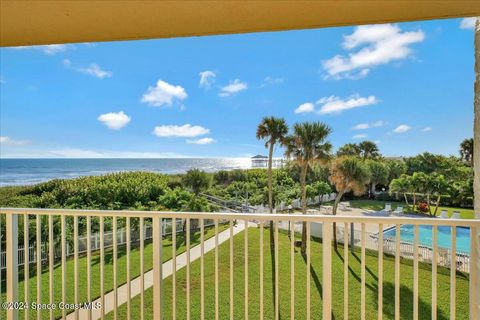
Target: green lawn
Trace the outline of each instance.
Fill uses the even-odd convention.
[[[259,318],[259,229],[249,228],[249,316],[253,319]],[[244,232],[234,237],[234,319],[244,319]],[[280,292],[280,306],[281,318],[290,318],[290,263],[289,238],[282,232],[279,237],[280,245],[279,256]],[[312,319],[321,319],[322,315],[322,243],[312,240],[311,255],[312,262],[311,273],[311,305]],[[376,252],[366,252],[366,306],[368,319],[377,319],[377,314],[378,263]],[[220,267],[219,278],[219,319],[229,319],[229,243],[226,242],[219,247],[219,263]],[[349,318],[358,319],[360,308],[360,252],[349,253]],[[296,249],[295,258],[295,313],[297,319],[306,319],[306,262]],[[339,252],[333,252],[333,311],[335,319],[343,319],[343,247],[339,246]],[[411,319],[413,307],[413,268],[410,261],[402,260],[401,269],[401,319]],[[394,257],[384,256],[383,311],[384,319],[394,319]],[[264,288],[264,318],[273,319],[272,263],[268,230],[265,230],[263,247],[265,255]],[[419,275],[419,315],[421,319],[431,319],[431,273],[429,265],[420,264]],[[214,319],[214,253],[210,252],[205,257],[205,319]],[[449,270],[439,267],[438,282],[438,319],[449,319]],[[200,261],[196,260],[191,266],[191,319],[200,319]],[[458,273],[457,278],[457,319],[468,319],[468,276]],[[177,319],[185,319],[186,288],[185,268],[177,273],[176,289],[177,293]],[[172,301],[171,297],[172,285],[171,278],[164,280],[164,319],[171,319]],[[147,289],[145,296],[145,318],[152,319],[152,289]],[[137,297],[132,300],[132,319],[139,319],[141,300]],[[126,306],[122,305],[118,311],[121,319],[126,319]],[[111,312],[106,318],[114,319]]]
[[[100,297],[100,258],[99,251],[92,254],[91,285],[92,298]],[[113,253],[111,249],[105,250],[104,281],[105,292],[113,291]],[[87,258],[84,256],[78,260],[79,280],[79,302],[87,301],[87,285],[86,281],[87,267]],[[66,270],[66,294],[68,303],[74,303],[74,259],[67,259]],[[117,271],[117,281],[118,285],[125,283],[127,279],[126,272],[126,246],[118,246]],[[132,279],[140,275],[140,252],[139,247],[131,248],[131,255],[130,262]],[[61,302],[61,263],[56,263],[54,273],[54,298],[56,302]],[[42,303],[49,303],[49,274],[48,265],[44,267],[42,275]],[[37,279],[36,274],[36,265],[30,264],[30,277],[29,281],[30,301],[36,301],[36,283]],[[144,265],[146,271],[152,269],[152,246],[149,241],[144,248]],[[164,262],[172,258],[172,242],[170,237],[163,241],[164,251],[163,258]],[[185,240],[182,234],[177,234],[177,255],[185,251]],[[23,302],[24,292],[24,276],[21,270],[18,277],[23,280],[19,282],[19,300]],[[191,234],[191,246],[200,243],[200,231]],[[205,228],[205,240],[214,236],[214,227]],[[3,280],[1,300],[5,302],[5,282]],[[5,310],[0,309],[0,319],[6,318]],[[42,311],[42,318],[48,319],[48,311]],[[220,225],[218,230],[222,231],[229,227],[227,225]],[[61,316],[61,311],[56,309],[55,316],[57,317]],[[35,319],[35,314],[31,310],[30,315],[30,319]],[[24,316],[21,311],[19,319]]]
[[[396,209],[398,205],[404,207],[404,212],[408,212],[406,207],[405,202],[386,201],[372,200],[350,200],[351,207],[373,210],[377,211],[385,209],[385,203],[392,203],[392,210]],[[460,211],[461,218],[468,219],[474,219],[474,210],[472,209],[461,208],[449,207],[439,207],[436,215],[440,215],[441,210],[448,210],[448,216],[452,215],[453,211]],[[432,206],[432,210],[434,209]]]

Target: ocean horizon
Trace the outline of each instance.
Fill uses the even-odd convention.
[[[213,172],[222,170],[245,169],[251,168],[251,159],[247,157],[243,158],[127,158],[0,158],[0,187],[9,186],[30,185],[48,181],[54,179],[66,179],[84,176],[100,175],[117,172],[134,171],[141,171],[168,174],[175,174],[182,173],[195,168],[209,172]]]

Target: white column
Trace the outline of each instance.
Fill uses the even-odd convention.
[[[474,204],[475,218],[480,220],[480,17],[477,17],[475,32],[475,73],[474,96],[474,170],[475,174],[474,179]],[[480,283],[479,279],[480,273],[480,228],[478,228],[475,239],[472,239],[472,250],[476,249],[476,253],[471,256],[477,261],[472,261],[471,265],[472,267],[470,279],[470,310],[471,320],[480,315]]]

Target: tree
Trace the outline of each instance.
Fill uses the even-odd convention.
[[[402,193],[404,197],[407,208],[409,207],[409,204],[407,195],[411,190],[412,189],[411,176],[405,175],[407,174],[402,174],[400,177],[392,180],[389,186],[389,190],[390,194],[397,193]]]
[[[301,170],[300,175],[301,194],[302,204],[302,211],[305,215],[307,210],[306,185],[306,177],[308,169],[315,163],[324,164],[329,160],[332,146],[327,140],[332,130],[326,124],[319,122],[306,122],[294,124],[294,133],[286,138],[286,149],[285,153],[287,157],[300,166]],[[306,254],[306,222],[303,222],[302,231],[302,243],[301,250],[302,254]]]
[[[269,149],[268,160],[268,167],[267,171],[268,177],[268,200],[269,212],[273,214],[273,198],[272,175],[272,163],[273,155],[275,144],[279,143],[283,145],[285,142],[285,138],[288,133],[288,127],[285,120],[282,118],[278,118],[271,116],[273,117],[264,117],[260,123],[257,128],[256,135],[257,139],[261,139],[265,140],[265,147]],[[270,242],[272,246],[274,245],[273,222],[274,221],[270,221]]]
[[[417,199],[417,194],[421,194],[425,195],[427,193],[428,185],[428,175],[423,172],[416,172],[412,174],[411,181],[413,202],[414,211],[415,209],[416,211]]]
[[[344,145],[337,150],[336,154],[338,157],[343,156],[360,156],[361,152],[361,151],[358,145],[354,143],[348,143]]]
[[[360,149],[360,156],[364,159],[375,159],[380,157],[381,156],[379,152],[378,146],[374,142],[370,141],[363,141],[358,144],[358,148]]]
[[[376,160],[368,160],[366,163],[369,169],[370,173],[370,183],[371,187],[370,191],[372,195],[375,191],[375,189],[378,184],[386,185],[388,182],[389,174],[389,170],[387,166],[383,162]]]
[[[407,167],[404,160],[388,159],[384,161],[389,170],[389,174],[388,181],[390,182],[394,179],[398,179],[401,175],[406,173],[407,169]]]
[[[460,155],[462,160],[468,163],[472,166],[473,166],[473,154],[474,150],[473,149],[474,147],[473,138],[469,138],[471,139],[464,139],[460,145],[460,151],[459,149]]]
[[[307,186],[307,197],[311,199],[317,197],[315,196],[319,196],[319,204],[321,205],[322,201],[321,197],[326,194],[330,194],[332,190],[329,184],[323,181],[317,181],[313,183],[308,185]]]
[[[199,195],[201,191],[207,189],[210,185],[210,179],[209,175],[205,172],[198,169],[191,169],[186,173],[182,180],[183,184],[191,189],[193,193],[197,196]]]
[[[429,177],[430,179],[430,184],[432,188],[433,194],[437,196],[435,207],[433,214],[435,217],[437,214],[438,209],[441,199],[441,197],[447,193],[449,188],[449,186],[443,175],[434,174]]]
[[[356,157],[341,157],[332,162],[330,180],[337,190],[337,195],[334,202],[333,211],[333,215],[336,215],[338,206],[344,194],[351,191],[357,196],[361,195],[365,192],[366,186],[370,179],[370,173],[367,165],[360,159]],[[334,221],[333,225],[334,241],[336,247],[336,224]]]
[[[269,210],[271,214],[273,211],[272,186],[272,163],[274,148],[277,143],[284,144],[286,137],[288,133],[288,126],[283,118],[269,117],[264,117],[258,126],[256,134],[257,139],[261,140],[261,139],[265,140],[265,147],[269,149],[268,160],[268,200]]]

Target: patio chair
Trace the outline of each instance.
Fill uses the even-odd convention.
[[[448,214],[447,216],[448,211],[446,210],[441,210],[440,217],[440,218],[444,219],[448,219]]]
[[[385,206],[386,207],[382,210],[385,212],[389,212],[388,213],[392,211],[391,206],[391,204],[390,203],[386,203]]]
[[[452,214],[452,219],[461,219],[460,212],[458,211],[454,211]]]
[[[403,206],[399,206],[391,213],[394,215],[399,215],[403,214]]]

